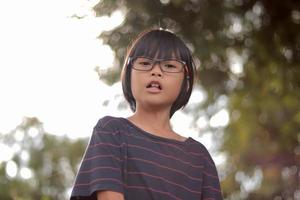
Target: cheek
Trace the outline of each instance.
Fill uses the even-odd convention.
[[[182,80],[178,82],[177,93],[177,97],[181,91],[182,86],[183,82],[183,80]]]
[[[136,75],[133,72],[131,75],[131,90],[134,97],[135,98],[136,98],[136,94],[139,94],[139,92],[141,89],[141,84],[142,86],[141,82],[140,77]]]
[[[176,99],[178,96],[181,90],[182,85],[184,80],[183,81],[183,77],[176,79],[173,81],[169,83],[169,87],[173,88],[170,92],[172,91],[172,97]]]

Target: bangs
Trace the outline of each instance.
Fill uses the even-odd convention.
[[[186,49],[185,45],[172,34],[173,33],[167,32],[157,31],[153,31],[152,33],[142,36],[136,43],[133,48],[129,57],[137,57],[141,56],[160,59],[171,59],[169,58],[183,60],[187,59],[185,58],[184,58],[186,54]]]

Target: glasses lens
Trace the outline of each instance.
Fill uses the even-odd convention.
[[[166,60],[157,60],[157,61],[160,65],[162,71],[167,72],[173,73],[177,73],[182,71],[184,67],[184,63],[177,60],[168,59]],[[137,70],[146,71],[150,71],[156,61],[152,60],[154,59],[143,57],[139,57],[133,60],[133,68]]]
[[[184,64],[176,60],[163,60],[165,61],[161,61],[161,67],[163,71],[168,72],[174,73],[179,72],[181,72],[184,66]]]
[[[133,64],[133,67],[138,70],[146,71],[151,70],[153,64],[153,60],[148,58],[147,58],[140,57],[136,58]]]

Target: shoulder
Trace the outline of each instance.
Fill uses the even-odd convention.
[[[121,117],[105,116],[102,118],[100,118],[94,128],[94,132],[99,135],[100,134],[107,134],[111,133],[114,135],[123,135],[119,133],[124,133],[128,128],[127,124],[127,120]]]
[[[208,152],[207,148],[199,141],[195,140],[197,139],[191,138],[190,145],[191,143],[191,148],[192,146],[194,150],[196,150],[204,152]]]
[[[99,119],[96,125],[95,125],[92,137],[93,140],[100,141],[100,140],[106,142],[113,141],[117,143],[121,143],[123,140],[124,135],[123,133],[125,129],[125,120],[122,118],[109,116],[105,116],[105,117]]]
[[[206,158],[205,160],[206,160],[210,163],[214,163],[214,162],[211,155],[206,147],[200,142],[194,139],[192,139],[190,144],[192,145],[188,146],[191,148],[190,151],[202,156]]]
[[[101,118],[100,118],[97,123],[95,127],[95,129],[109,129],[114,130],[123,126],[124,126],[124,122],[123,118],[110,116],[105,116]]]

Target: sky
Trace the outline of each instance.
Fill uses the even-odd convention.
[[[90,8],[94,3],[87,1],[61,1],[31,0],[29,1],[1,1],[0,6],[1,31],[0,40],[0,90],[1,94],[0,111],[0,132],[7,132],[12,129],[22,121],[23,117],[38,117],[44,124],[46,131],[57,134],[67,134],[72,137],[83,136],[87,135],[86,127],[90,127],[95,121],[99,114],[103,115],[100,108],[102,97],[108,93],[109,87],[99,81],[97,74],[94,70],[97,65],[105,69],[113,64],[113,54],[110,48],[102,43],[97,37],[102,31],[112,28],[122,22],[122,16],[119,11],[110,17],[96,18]],[[74,13],[87,16],[81,20],[71,17]],[[117,94],[119,91],[114,90]]]
[[[89,137],[98,119],[106,115],[110,115],[126,117],[132,113],[128,110],[118,110],[117,105],[123,99],[120,81],[110,87],[101,81],[95,71],[95,67],[99,66],[102,70],[113,66],[114,54],[110,47],[104,44],[97,37],[102,31],[109,30],[121,24],[123,19],[123,14],[118,10],[110,16],[96,17],[91,8],[99,1],[75,0],[37,0],[19,1],[5,0],[0,2],[0,56],[0,133],[7,133],[21,123],[24,117],[37,117],[43,124],[45,130],[49,133],[59,135],[66,135],[71,138]],[[177,112],[172,119],[175,131],[186,137],[192,137],[201,142],[209,149],[213,146],[211,134],[203,134],[200,138],[198,130],[191,129],[190,124],[192,117],[182,112]],[[229,119],[227,109],[223,109],[210,119],[200,118],[197,123],[200,129],[209,125],[214,127],[225,126]],[[205,99],[205,93],[199,88],[195,88],[189,103],[199,103]],[[75,18],[74,14],[85,17],[81,19]]]

